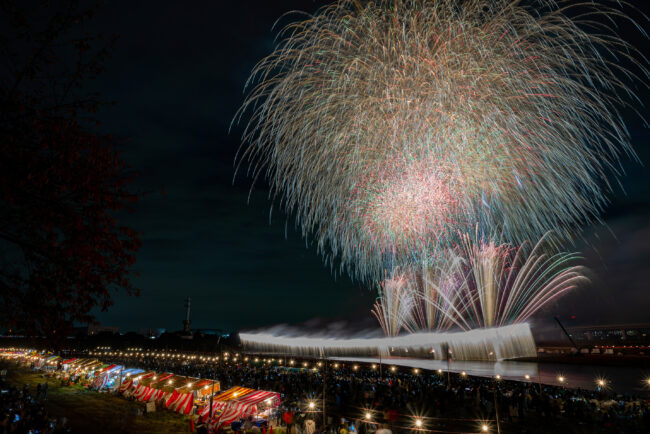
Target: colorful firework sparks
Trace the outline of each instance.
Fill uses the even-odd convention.
[[[398,270],[383,285],[383,293],[373,310],[387,336],[397,336],[401,331],[438,330],[457,328],[464,330],[482,327],[492,327],[525,322],[532,314],[570,290],[589,281],[580,267],[571,265],[578,257],[571,253],[548,254],[543,243],[549,242],[546,236],[531,248],[526,242],[517,249],[508,244],[497,245],[493,241],[477,240],[463,235],[463,240],[456,250],[448,251],[432,264],[408,271]],[[399,282],[398,291],[385,291],[392,288],[392,282]]]
[[[236,118],[248,111],[251,115],[243,136],[244,147],[238,163],[251,161],[252,177],[266,176],[285,209],[294,213],[305,237],[314,237],[321,253],[356,277],[370,281],[385,278],[385,270],[415,266],[434,250],[450,248],[459,242],[454,234],[472,232],[476,224],[486,233],[498,232],[514,246],[554,230],[560,240],[569,238],[578,226],[598,218],[611,187],[606,173],[618,173],[620,153],[634,156],[619,110],[629,92],[621,78],[635,75],[612,58],[620,55],[647,80],[646,62],[635,61],[637,50],[617,37],[606,18],[628,19],[614,3],[580,2],[580,12],[571,17],[571,2],[540,0],[528,3],[509,0],[376,0],[372,1],[340,0],[305,20],[290,24],[282,31],[277,49],[255,67],[248,84],[256,82]]]
[[[415,294],[406,276],[396,273],[381,283],[380,298],[375,304],[372,313],[375,316],[386,336],[398,336],[401,330],[415,331],[413,313],[416,301]]]
[[[393,250],[411,250],[418,247],[412,243],[424,237],[435,238],[447,235],[447,227],[454,227],[453,217],[458,215],[457,209],[460,205],[457,196],[457,190],[450,180],[452,175],[441,170],[441,164],[418,161],[402,164],[398,167],[383,172],[384,179],[374,179],[360,184],[356,189],[349,203],[349,211],[357,223],[360,232],[364,230],[368,239],[376,244],[377,250],[390,245]]]

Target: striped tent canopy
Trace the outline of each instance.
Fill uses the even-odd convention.
[[[161,374],[160,379],[163,381],[157,381],[154,383],[152,383],[152,387],[163,390],[167,392],[171,392],[175,390],[185,389],[188,383],[192,383],[195,379],[179,375]]]
[[[243,397],[251,393],[255,392],[255,390],[239,386],[235,386],[219,394],[213,398],[212,411],[208,412],[210,404],[209,402],[199,410],[199,414],[203,421],[208,420],[208,413],[210,413],[210,418],[212,418],[221,411],[225,407],[224,403],[239,397]]]
[[[43,356],[35,355],[31,357],[35,357],[39,360],[36,362],[38,366],[42,366],[47,363],[52,364],[56,364],[61,357],[62,356]]]
[[[220,392],[220,383],[217,381],[189,377],[185,377],[187,382],[182,386],[178,388],[179,393],[194,393],[197,398],[214,393]]]
[[[198,414],[200,422],[204,423],[208,419],[209,413],[213,419],[215,415],[221,414],[226,405],[227,405],[228,401],[217,401],[213,399],[212,406],[212,412],[209,412],[210,403],[209,401],[203,406],[199,409]]]
[[[145,385],[137,384],[133,390],[133,397],[139,401],[144,402],[148,402],[152,399],[155,389]]]
[[[144,370],[136,368],[129,368],[131,369],[126,369],[121,372],[122,382],[119,388],[119,393],[123,393],[130,389],[134,382],[134,379],[145,372]]]
[[[95,377],[92,386],[93,389],[99,390],[107,386],[110,380],[116,376],[121,374],[123,370],[123,366],[114,364],[104,368],[98,371],[94,372]]]
[[[120,388],[120,392],[126,395],[131,395],[135,390],[140,382],[152,377],[156,375],[156,371],[147,371],[128,377],[128,381],[123,381],[123,385]]]
[[[182,414],[190,414],[194,401],[194,390],[199,387],[198,385],[202,380],[196,378],[180,376],[175,376],[164,382],[160,383],[159,387],[162,392],[162,400],[166,408]]]
[[[165,400],[165,407],[170,410],[183,414],[189,414],[193,406],[193,400],[194,396],[193,393],[179,393],[178,390],[174,390],[169,397]]]
[[[140,378],[137,385],[150,386],[159,386],[166,383],[176,377],[173,373],[165,373],[159,374],[154,372],[154,375],[146,375]]]
[[[143,402],[160,401],[164,398],[166,393],[163,389],[169,382],[173,382],[176,377],[171,373],[166,373],[160,374],[154,373],[154,375],[147,375],[139,380],[133,391],[134,398]]]
[[[107,365],[95,359],[78,359],[73,362],[69,363],[65,368],[68,373],[73,374],[78,374],[83,373],[92,374],[96,371],[100,370],[109,365]]]
[[[209,413],[210,402],[206,402],[205,405],[200,408],[198,413],[201,421],[204,422],[208,419],[208,413],[213,416],[224,408],[226,402],[230,400],[235,399],[239,396],[244,396],[255,391],[254,390],[238,386],[236,386],[222,392],[214,397],[212,400],[212,411]]]
[[[223,402],[223,407],[215,412],[208,424],[208,429],[217,431],[222,427],[228,426],[234,421],[254,415],[258,411],[255,405],[240,403],[236,401],[230,401],[228,402]]]
[[[121,385],[119,388],[119,392],[123,394],[130,394],[134,392],[136,388],[140,381],[144,381],[148,378],[153,377],[156,373],[153,371],[144,371],[140,369],[129,369],[124,372],[124,377]]]
[[[85,363],[79,365],[78,368],[80,368],[90,372],[91,371],[98,371],[103,369],[107,366],[101,362],[97,360],[92,359],[88,359]]]
[[[105,373],[109,372],[117,366],[118,365],[112,364],[110,365],[103,365],[99,367],[97,368],[99,369],[93,369],[92,375],[96,377],[103,375]]]
[[[96,376],[92,383],[91,387],[96,390],[99,390],[106,386],[108,380],[108,376],[106,375],[100,375]]]
[[[212,384],[212,381],[173,375],[170,373],[150,375],[139,381],[137,385],[133,388],[133,394],[134,398],[143,402],[155,402],[164,404],[165,408],[184,414],[190,414],[194,400],[194,395],[196,391]]]
[[[67,368],[75,368],[86,364],[96,359],[80,358],[74,358],[70,359],[67,359],[60,362],[64,365],[67,365]]]
[[[99,362],[92,363],[88,363],[69,371],[78,374],[85,374],[91,377],[97,376],[99,371],[100,372],[107,366]]]
[[[133,378],[133,380],[136,382],[140,382],[138,381],[143,380],[152,377],[156,375],[156,372],[154,371],[147,371],[140,374]]]
[[[275,392],[247,389],[249,393],[234,396],[234,391],[230,395],[232,398],[214,403],[212,411],[210,413],[210,421],[209,425],[215,429],[228,425],[234,421],[250,416],[257,413],[260,407],[277,407],[280,403],[280,394]],[[199,414],[200,420],[205,421],[208,417],[208,405]]]
[[[122,375],[125,377],[133,377],[137,375],[145,372],[144,370],[137,368],[129,368],[123,370]]]
[[[133,386],[133,380],[131,379],[124,379],[122,383],[119,388],[119,393],[121,393],[123,394]]]
[[[40,368],[44,366],[46,364],[50,364],[52,365],[56,363],[62,357],[55,355],[51,356],[34,354],[34,355],[29,356],[35,364],[35,366],[39,367]]]
[[[164,374],[149,376],[145,380],[141,380],[133,390],[133,396],[137,399],[144,402],[152,402],[163,403],[166,408],[184,414],[190,414],[194,401],[195,394],[210,393],[206,388],[211,389],[214,382],[215,389],[219,390],[219,383],[211,380],[203,380],[196,378],[173,375],[169,373]]]
[[[264,405],[270,407],[277,407],[280,403],[280,394],[276,392],[257,390],[242,397],[234,400],[239,403],[255,405]]]
[[[131,368],[127,369],[123,369],[120,373],[121,379],[121,383],[118,387],[119,387],[119,392],[122,393],[127,390],[129,386],[125,387],[124,388],[125,384],[133,384],[133,379],[140,374],[144,373],[145,371],[141,369],[135,368]]]
[[[216,396],[214,399],[218,401],[228,401],[234,399],[240,398],[255,391],[256,390],[237,386],[231,388]]]

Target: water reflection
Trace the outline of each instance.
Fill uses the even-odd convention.
[[[580,364],[580,365],[515,361],[450,361],[402,358],[332,357],[331,360],[350,361],[369,363],[382,364],[385,370],[392,366],[397,366],[455,373],[467,372],[467,375],[494,378],[498,375],[507,380],[523,381],[542,384],[594,390],[598,387],[597,379],[603,379],[606,383],[608,389],[620,393],[632,393],[642,395],[650,395],[650,391],[647,384],[648,372],[641,368],[617,367]]]

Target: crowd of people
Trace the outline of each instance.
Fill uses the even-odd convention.
[[[424,371],[417,373],[410,370],[382,371],[359,364],[329,362],[320,369],[308,369],[289,367],[278,361],[263,363],[264,357],[249,355],[247,362],[241,357],[235,362],[194,359],[190,361],[171,358],[149,357],[107,357],[107,361],[159,372],[170,372],[187,376],[219,379],[222,391],[234,385],[282,393],[283,405],[274,416],[276,425],[292,425],[295,432],[314,432],[306,429],[306,421],[313,421],[315,432],[365,432],[381,430],[404,431],[415,429],[432,430],[456,429],[478,431],[484,426],[491,431],[504,428],[504,432],[546,432],[556,429],[566,432],[650,432],[650,403],[647,398],[616,394],[606,390],[594,391],[542,385],[532,382],[519,382]],[[299,359],[294,366],[303,366]],[[292,422],[287,423],[287,412]],[[309,361],[311,366],[318,361]]]
[[[59,419],[50,417],[43,403],[47,398],[48,388],[47,384],[38,384],[35,389],[26,384],[21,388],[10,386],[3,377],[0,381],[0,406],[2,413],[0,420],[0,434],[14,433],[19,434],[48,434],[69,432],[66,426],[65,418]]]

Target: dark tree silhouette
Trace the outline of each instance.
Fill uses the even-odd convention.
[[[102,103],[96,94],[85,91],[88,81],[102,72],[103,64],[115,40],[87,32],[97,7],[83,7],[76,1],[45,2],[3,1],[0,5],[0,244],[0,325],[24,332],[60,336],[74,323],[88,323],[93,321],[92,311],[97,308],[104,310],[110,306],[113,291],[121,289],[131,294],[138,294],[130,281],[135,254],[140,245],[140,236],[133,230],[119,224],[118,215],[131,209],[139,196],[128,190],[132,175],[117,150],[123,143],[110,135],[98,132],[99,122],[93,117]]]

